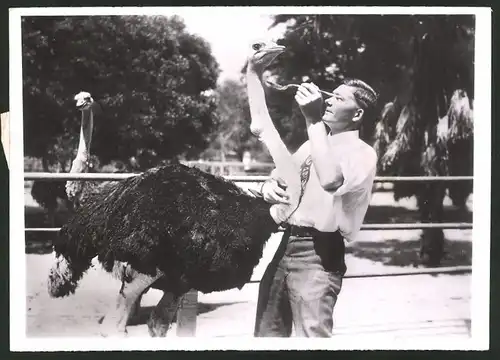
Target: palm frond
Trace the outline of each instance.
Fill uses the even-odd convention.
[[[470,100],[465,90],[461,89],[454,90],[454,92],[450,102],[450,106],[447,114],[449,125],[449,141],[453,143],[473,137],[473,112],[470,106]]]
[[[467,94],[464,90],[459,89],[454,91],[447,114],[449,123],[448,137],[447,141],[449,174],[459,176],[468,176],[473,175],[473,111],[470,106],[470,101]],[[449,195],[452,200],[454,205],[464,208],[468,197],[472,193],[473,187],[473,182],[451,182],[448,186]]]
[[[393,139],[394,135],[391,127],[392,119],[397,116],[394,102],[388,102],[384,107],[381,113],[380,118],[376,125],[375,130],[375,140],[373,146],[377,154],[379,159],[385,154],[387,147]]]
[[[415,137],[415,133],[417,130],[417,114],[414,106],[411,103],[405,106],[404,106],[399,116],[396,127],[396,138],[388,145],[387,150],[381,160],[381,165],[383,172],[388,171],[395,166],[403,154],[411,150],[412,145],[412,141]]]
[[[430,176],[444,176],[448,175],[448,153],[445,140],[438,138],[436,142],[430,142],[427,146],[422,153],[421,160],[421,167],[423,170],[425,175]]]

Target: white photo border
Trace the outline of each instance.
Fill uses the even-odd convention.
[[[474,83],[475,87],[474,125],[475,138],[474,147],[473,257],[471,315],[471,338],[465,341],[439,338],[422,341],[360,337],[354,341],[336,341],[320,339],[258,339],[254,338],[232,339],[177,338],[173,341],[166,339],[142,338],[138,342],[130,339],[70,338],[30,338],[26,336],[26,282],[18,279],[26,279],[26,268],[24,222],[24,189],[22,75],[21,16],[124,15],[169,15],[200,12],[200,7],[112,7],[18,8],[9,10],[10,64],[10,129],[11,133],[10,168],[10,341],[11,351],[81,351],[104,350],[345,350],[485,350],[489,348],[490,241],[491,137],[491,9],[476,7],[312,7],[203,7],[202,16],[210,16],[211,12],[232,14],[241,11],[264,15],[285,14],[445,14],[449,15],[470,14],[476,16],[475,67]]]

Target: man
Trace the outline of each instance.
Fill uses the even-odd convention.
[[[297,336],[316,337],[328,337],[332,335],[334,306],[341,289],[343,276],[346,270],[344,259],[345,246],[344,241],[350,242],[354,240],[364,219],[371,197],[371,192],[376,170],[377,157],[375,151],[359,138],[359,127],[367,112],[373,110],[377,96],[374,90],[362,81],[356,79],[343,82],[326,101],[326,109],[323,114],[323,98],[315,84],[305,83],[298,88],[295,98],[305,118],[309,140],[304,143],[292,157],[301,165],[302,196],[298,206],[289,221],[282,241],[260,284],[255,330],[255,337],[285,337],[291,335],[293,323]],[[270,203],[287,203],[286,185],[279,178],[279,174],[273,171],[270,179],[263,184],[261,191],[264,199]]]

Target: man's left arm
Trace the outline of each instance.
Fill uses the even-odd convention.
[[[376,170],[377,160],[377,156],[374,150],[368,146],[355,146],[344,149],[331,143],[324,126],[321,122],[309,126],[308,131],[311,144],[311,154],[316,171],[322,187],[327,191],[335,192],[336,195],[341,195],[348,192],[352,192],[364,187],[365,180],[369,177],[374,177]]]
[[[310,142],[311,157],[321,185],[326,191],[334,191],[341,187],[344,180],[341,167],[341,155],[338,148],[334,149],[328,136],[326,126],[321,119],[322,115],[323,101],[322,96],[316,85],[307,83],[303,83],[297,92],[295,98],[305,119],[307,131]]]
[[[328,191],[334,191],[341,187],[344,182],[344,176],[342,166],[342,155],[337,152],[342,149],[334,148],[328,137],[327,131],[325,125],[321,120],[319,122],[308,124],[307,131],[310,141],[311,157],[320,183],[323,188]]]

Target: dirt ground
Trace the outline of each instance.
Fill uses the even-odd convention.
[[[345,279],[334,313],[334,328],[335,338],[344,338],[354,336],[403,338],[407,339],[426,336],[458,337],[466,339],[470,337],[470,326],[471,276],[467,275],[420,275],[354,279]],[[86,274],[74,295],[61,299],[53,299],[48,296],[46,285],[48,270],[52,262],[51,253],[26,253],[27,271],[27,337],[98,337],[98,320],[114,303],[120,284],[97,265]],[[244,288],[208,294],[199,294],[198,311],[196,337],[251,337],[253,333],[258,284],[247,284]],[[419,231],[363,231],[360,240],[349,248],[347,258],[348,273],[371,272],[389,272],[394,269],[412,268],[418,246]],[[471,247],[471,231],[446,230],[448,256],[443,265],[470,265]],[[128,327],[129,337],[148,337],[146,322],[149,313],[161,296],[160,291],[150,290],[143,298],[139,322]],[[281,235],[277,234],[268,243],[262,260],[255,270],[253,279],[259,279],[273,255]],[[387,203],[386,195],[374,196],[372,203]],[[397,204],[407,209],[415,207],[410,201]],[[168,336],[175,336],[176,325],[174,324]]]
[[[345,279],[334,315],[336,336],[347,336],[354,335],[403,337],[426,336],[460,336],[466,338],[470,335],[470,275],[414,275],[409,276],[357,279]],[[46,288],[47,273],[52,261],[52,254],[37,255],[29,254],[27,258],[28,281],[27,286],[27,337],[98,336],[98,320],[114,303],[120,284],[97,266],[90,270],[73,296],[61,299],[49,298]],[[205,337],[252,336],[258,288],[258,284],[248,284],[241,290],[233,290],[199,295],[197,326],[196,336]],[[148,336],[146,322],[149,312],[161,297],[161,292],[152,289],[143,298],[139,324],[128,327],[129,336]],[[374,261],[347,255],[347,262],[350,274],[361,271],[385,272],[402,267],[378,264]],[[278,238],[267,246],[263,260],[254,273],[254,279],[259,279],[272,255]],[[175,336],[175,323],[170,333]]]

